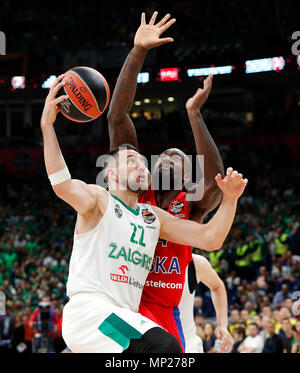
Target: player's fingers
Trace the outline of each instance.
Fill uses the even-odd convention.
[[[204,82],[204,88],[208,88],[212,87],[212,85],[213,75],[209,75],[204,81],[203,84]]]
[[[165,38],[159,39],[159,43],[156,45],[159,46],[170,42],[174,42],[174,39],[169,37]]]
[[[243,178],[243,174],[239,173],[238,172],[238,176],[241,178]]]
[[[220,340],[220,332],[218,328],[216,328],[214,332],[218,340],[219,338]]]
[[[61,75],[57,77],[55,81],[52,85],[49,91],[49,95],[50,94],[52,93],[54,89],[59,83],[63,78],[65,74],[61,74]]]
[[[237,176],[238,174],[239,173],[235,170],[234,170],[231,175],[232,178],[233,176],[233,178]]]
[[[155,21],[157,17],[158,13],[159,12],[155,11],[152,16],[149,22],[149,25],[154,25]]]
[[[55,105],[57,105],[64,100],[68,99],[70,97],[67,95],[63,95],[61,96],[57,98],[56,98],[54,102],[55,102]]]
[[[216,181],[218,186],[221,187],[223,183],[222,177],[220,173],[218,173],[215,178]]]
[[[141,17],[141,25],[145,25],[146,23],[146,19],[145,14],[146,13],[142,12]]]
[[[176,20],[177,19],[173,18],[162,26],[160,28],[160,34],[164,33],[168,28],[176,22]]]
[[[172,16],[168,13],[168,14],[165,15],[156,25],[156,26],[160,27],[164,24],[165,24],[167,20]]]
[[[226,175],[229,176],[232,174],[233,170],[233,168],[232,167],[228,167],[226,171]]]
[[[55,98],[58,92],[66,83],[63,79],[61,82],[60,80],[60,83],[56,85],[56,86],[51,93],[53,97],[54,98]]]
[[[248,179],[243,179],[243,183],[246,185],[248,183]]]
[[[228,345],[229,341],[229,339],[227,335],[223,335],[221,346],[222,346],[223,350],[223,352]]]

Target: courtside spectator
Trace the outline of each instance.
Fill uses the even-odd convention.
[[[279,336],[280,336],[282,340],[283,352],[286,353],[291,353],[292,343],[294,337],[293,336],[293,328],[291,323],[289,319],[287,318],[288,319],[283,319],[281,323],[282,323],[282,328],[280,331]]]
[[[238,327],[234,329],[234,333],[233,334],[235,343],[234,344],[231,351],[229,352],[234,353],[239,353],[238,348],[245,339],[246,337],[245,329],[241,327]]]
[[[198,296],[196,296],[194,302],[194,316],[199,315],[203,314],[202,313],[202,309],[203,303],[202,297]]]
[[[273,321],[269,321],[267,325],[268,338],[265,340],[263,349],[262,353],[282,353],[283,351],[282,339],[276,334],[275,333],[275,325]]]
[[[281,306],[281,305],[286,299],[291,297],[291,295],[289,291],[289,286],[286,284],[282,284],[281,289],[280,291],[276,292],[272,303],[272,307],[274,310],[277,306]]]
[[[240,345],[238,348],[238,352],[245,353],[261,353],[263,349],[263,339],[259,334],[259,329],[257,324],[253,323],[251,323],[248,327],[248,331],[249,335],[246,338]]]
[[[31,317],[31,322],[35,327],[36,332],[35,335],[34,346],[35,350],[41,348],[41,343],[46,340],[46,344],[42,347],[47,349],[47,352],[54,352],[54,348],[53,346],[54,340],[57,336],[57,330],[59,322],[59,318],[56,311],[51,307],[50,298],[44,295],[39,305],[34,311]]]
[[[240,326],[240,311],[238,309],[234,309],[232,310],[231,310],[229,322],[229,331],[232,336],[234,335],[234,329]]]
[[[215,352],[214,347],[216,339],[217,339],[214,333],[214,325],[210,322],[209,322],[205,324],[204,331],[204,337],[202,341],[203,343],[203,351],[206,353],[210,353]]]

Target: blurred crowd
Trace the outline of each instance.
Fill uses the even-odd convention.
[[[74,53],[84,50],[94,50],[125,47],[131,46],[135,32],[140,20],[140,12],[145,11],[149,17],[156,9],[160,15],[170,12],[177,20],[176,28],[170,32],[176,41],[176,46],[171,49],[167,48],[161,49],[156,58],[161,62],[166,61],[173,61],[195,63],[208,56],[225,57],[239,56],[243,53],[268,49],[290,48],[289,37],[297,28],[297,13],[295,1],[253,1],[246,4],[236,0],[215,4],[208,0],[204,0],[200,3],[193,1],[146,1],[142,3],[132,0],[125,5],[119,1],[112,1],[100,7],[99,2],[92,0],[80,2],[75,8],[70,0],[65,2],[66,12],[61,12],[61,3],[55,0],[50,3],[29,1],[22,3],[12,0],[4,0],[1,8],[0,22],[7,35],[7,43],[10,53],[22,51],[30,56],[30,65],[39,67],[44,66],[60,67],[62,63],[64,53]]]
[[[229,331],[236,341],[232,352],[300,352],[300,215],[299,180],[288,150],[279,144],[271,147],[264,146],[264,151],[247,148],[243,143],[237,146],[221,150],[224,163],[230,165],[234,158],[234,166],[250,179],[245,194],[240,199],[234,223],[221,251],[202,254],[208,257],[213,267],[225,283],[228,296]],[[205,285],[199,284],[196,293],[194,312],[198,335],[203,338],[204,352],[220,352],[220,344],[213,333],[216,323],[215,313],[209,290]]]
[[[232,166],[244,174],[249,180],[245,194],[241,197],[233,227],[221,251],[208,254],[204,253],[226,285],[228,300],[229,329],[236,342],[232,352],[254,351],[259,352],[300,352],[300,328],[298,302],[300,295],[300,254],[299,207],[300,199],[297,195],[298,176],[287,151],[277,144],[270,148],[264,147],[264,151],[240,144],[232,146],[219,146],[225,167]],[[63,352],[66,347],[61,336],[62,309],[68,300],[65,291],[76,215],[74,211],[56,197],[45,175],[35,182],[8,181],[0,195],[0,291],[6,295],[6,316],[0,316],[0,349],[19,353],[40,352]],[[201,283],[196,290],[194,313],[198,333],[203,339],[205,352],[218,352],[221,347],[213,332],[216,321],[209,290]],[[71,153],[65,158],[73,177],[78,177],[90,183],[95,183],[95,176],[98,172],[95,166],[96,160],[80,153]]]

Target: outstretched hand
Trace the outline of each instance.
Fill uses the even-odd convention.
[[[207,100],[212,88],[213,75],[209,75],[204,81],[203,84],[203,88],[199,88],[196,92],[194,96],[187,100],[186,105],[186,109],[189,110],[200,110]]]
[[[57,106],[58,104],[64,100],[68,99],[69,95],[63,95],[57,98],[56,97],[56,96],[60,89],[62,87],[65,85],[65,81],[63,79],[65,74],[61,74],[55,81],[51,87],[45,101],[44,109],[43,110],[41,120],[41,126],[49,125],[53,125],[56,119],[57,114],[59,110]]]
[[[221,174],[217,174],[215,178],[216,181],[218,186],[222,191],[224,196],[231,198],[238,199],[242,194],[247,184],[248,180],[249,179],[243,179],[243,175],[234,170],[230,167],[228,168],[227,169],[226,175],[222,180],[222,178]]]
[[[170,26],[176,22],[176,21],[173,17],[170,21],[169,18],[171,17],[169,13],[156,24],[155,23],[158,13],[159,12],[155,11],[152,16],[148,24],[146,22],[145,13],[143,12],[141,16],[141,23],[135,35],[134,44],[136,46],[140,46],[148,50],[155,47],[175,41],[172,37],[160,38],[161,34],[163,34]]]

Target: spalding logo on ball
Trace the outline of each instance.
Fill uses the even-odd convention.
[[[106,79],[95,69],[88,67],[75,67],[66,72],[64,79],[66,83],[60,90],[57,97],[67,94],[70,97],[57,105],[61,113],[67,118],[76,122],[88,122],[96,119],[101,116],[107,107],[110,99],[110,90]]]

